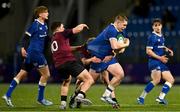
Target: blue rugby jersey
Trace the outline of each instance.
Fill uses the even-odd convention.
[[[164,45],[165,40],[163,35],[159,35],[154,32],[148,37],[148,39],[147,46],[145,47],[152,49],[153,52],[158,55],[161,56],[165,54],[164,49],[165,46]],[[149,58],[153,58],[151,57],[149,56]]]
[[[30,36],[30,42],[29,46],[27,50],[29,52],[34,51],[42,53],[44,50],[44,42],[46,37],[47,39],[47,32],[48,28],[46,23],[42,23],[37,19],[35,19],[35,20],[31,25],[26,31],[25,33]]]
[[[96,37],[97,38],[88,43],[88,49],[91,53],[92,54],[100,58],[104,58],[105,56],[112,55],[112,50],[110,42],[111,37],[112,38],[116,38],[118,41],[120,38],[124,38],[125,32],[123,31],[124,32],[120,32],[113,26],[115,25],[111,24],[109,25]]]
[[[160,56],[161,56],[165,55],[164,46],[165,48],[164,44],[165,40],[163,35],[156,34],[154,31],[148,38],[147,46],[145,47],[150,48],[151,48],[154,53]],[[169,70],[167,66],[165,66],[167,65],[161,62],[161,61],[150,56],[147,57],[149,57],[148,66],[150,71],[155,70],[153,69],[160,70],[161,72],[165,71],[168,71]]]

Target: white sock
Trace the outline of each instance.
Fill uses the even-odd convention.
[[[161,92],[159,96],[160,99],[164,99],[164,98],[166,94],[162,92]]]
[[[46,84],[48,83],[43,83],[39,81],[39,85],[44,86],[48,85]]]
[[[143,91],[140,96],[141,98],[145,99],[145,98],[147,94],[147,92],[145,91]]]
[[[114,87],[110,85],[109,84],[105,91],[103,95],[104,96],[110,96],[112,92],[114,89]]]
[[[106,89],[103,95],[104,96],[110,96],[111,92],[110,90]]]
[[[160,93],[159,98],[162,99],[164,99],[167,93],[161,92]],[[172,86],[172,84],[171,83],[166,81],[165,84],[169,86],[170,89]]]
[[[84,95],[80,93],[77,95],[77,96],[81,98],[84,98]]]
[[[13,79],[15,80],[18,85],[20,82],[17,78],[16,78]]]

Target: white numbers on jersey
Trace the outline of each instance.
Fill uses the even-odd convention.
[[[58,46],[57,41],[53,41],[51,45],[51,51],[54,52],[58,50]]]

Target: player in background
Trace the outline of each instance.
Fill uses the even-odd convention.
[[[52,105],[53,103],[49,101],[44,98],[44,92],[47,82],[47,81],[50,76],[49,68],[47,64],[47,62],[43,53],[44,51],[46,37],[47,38],[47,32],[48,28],[45,22],[46,19],[48,19],[48,14],[49,16],[48,9],[48,8],[44,6],[38,6],[34,11],[34,13],[37,18],[28,28],[25,33],[25,35],[23,39],[22,38],[21,52],[23,57],[25,58],[20,71],[14,78],[11,83],[8,90],[4,96],[2,97],[5,101],[8,106],[13,107],[14,107],[11,100],[12,93],[16,87],[24,77],[26,77],[29,71],[30,72],[34,66],[35,67],[38,69],[38,70],[41,76],[39,82],[38,95],[37,102],[43,105]],[[28,44],[28,40],[30,41]]]
[[[118,62],[114,56],[110,61],[105,58],[106,56],[113,55],[113,51],[116,50],[120,51],[129,46],[130,41],[128,40],[130,39],[124,39],[124,42],[119,42],[119,38],[123,38],[123,32],[127,26],[128,21],[127,17],[119,15],[115,18],[115,19],[114,23],[111,24],[106,27],[96,38],[96,39],[88,43],[88,50],[92,56],[95,56],[100,59],[103,60],[101,63],[91,63],[90,74],[94,77],[98,77],[98,75],[105,70],[107,70],[113,77],[110,81],[106,89],[101,98],[101,100],[110,104],[116,104],[116,102],[112,100],[111,95],[112,93],[115,89],[120,83],[124,76],[124,72],[121,66]]]
[[[152,23],[152,27],[153,31],[151,35],[148,38],[148,40],[146,48],[146,52],[148,56],[149,60],[148,62],[149,70],[151,71],[151,75],[152,81],[149,82],[146,86],[141,94],[137,99],[137,102],[140,104],[144,104],[144,101],[147,94],[158,84],[159,84],[161,79],[165,80],[166,81],[163,86],[159,96],[156,99],[157,102],[159,102],[159,104],[168,104],[168,102],[164,99],[167,94],[172,86],[174,82],[174,79],[169,69],[166,64],[168,62],[168,58],[166,56],[167,53],[165,52],[168,52],[170,56],[173,56],[173,51],[164,45],[165,39],[162,33],[162,23],[160,19],[154,19]]]
[[[75,98],[75,102],[80,102],[86,105],[88,105],[92,103],[90,100],[85,98],[86,96],[85,94],[86,92],[90,87],[93,83],[93,80],[91,76],[87,70],[81,65],[78,63],[75,57],[72,52],[69,42],[69,38],[70,40],[73,34],[75,34],[80,33],[84,28],[88,28],[89,27],[85,24],[82,24],[78,25],[74,28],[70,29],[65,29],[63,24],[60,22],[53,22],[51,28],[51,29],[53,33],[51,47],[53,58],[54,63],[56,68],[58,72],[60,77],[66,81],[70,80],[71,75],[72,76],[75,77],[83,82],[82,86],[81,87],[79,92],[78,90],[78,94]],[[64,89],[68,88],[67,89],[69,88],[67,87],[63,89],[63,92],[65,93],[61,93],[61,104],[60,108],[63,109],[67,108],[66,107],[67,94],[68,90],[67,91]],[[64,96],[62,95],[65,94]],[[67,86],[69,86],[68,84]]]

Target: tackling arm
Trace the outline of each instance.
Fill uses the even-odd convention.
[[[98,58],[94,56],[95,57],[87,58],[82,58],[81,60],[84,65],[89,65],[91,62],[96,63],[100,63],[101,61],[102,60]]]
[[[78,25],[74,28],[72,30],[73,34],[75,34],[79,33],[85,28],[89,29],[89,27],[85,24],[80,24]]]
[[[76,51],[82,47],[83,46],[71,46],[71,50],[74,51]]]

